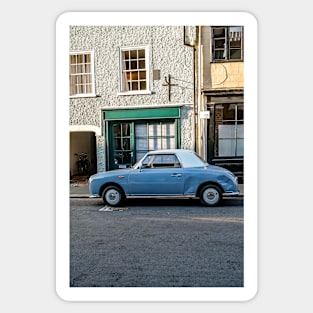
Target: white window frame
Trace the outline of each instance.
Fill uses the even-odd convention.
[[[149,50],[149,46],[145,45],[141,46],[134,46],[120,47],[119,50],[119,90],[118,95],[134,95],[147,94],[151,94],[150,87],[150,70],[149,61],[150,57]],[[145,57],[146,85],[146,89],[144,90],[135,90],[125,91],[123,87],[123,84],[125,84],[123,70],[123,52],[127,51],[127,50],[131,51],[132,50],[145,50]]]
[[[91,92],[87,93],[79,93],[71,95],[72,94],[70,94],[70,98],[89,97],[94,97],[96,96],[95,89],[95,78],[94,59],[94,51],[71,51],[70,53],[70,57],[73,55],[84,55],[89,54],[91,58],[90,64],[91,62],[90,68],[91,72],[90,72],[92,80],[91,87]],[[71,75],[72,77],[70,66],[71,66],[70,59],[69,62],[69,79],[70,79],[69,83],[69,87],[71,90]],[[69,89],[69,93],[72,93],[71,92]]]

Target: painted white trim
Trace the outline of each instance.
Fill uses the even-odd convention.
[[[70,132],[95,132],[95,135],[100,136],[101,134],[101,128],[97,126],[91,125],[70,125]]]
[[[91,58],[91,73],[93,81],[92,84],[92,91],[91,93],[81,94],[70,95],[69,97],[71,98],[90,97],[95,97],[96,95],[96,87],[95,68],[95,54],[93,50],[88,50],[84,51],[70,51],[70,55],[85,54],[90,54]],[[71,88],[71,86],[68,87]]]
[[[187,106],[193,106],[193,103],[178,103],[174,104],[155,104],[139,106],[104,106],[99,109],[102,110],[117,110],[136,109],[138,110],[143,109],[152,109],[161,108],[159,109],[166,108],[173,108]]]
[[[136,46],[127,46],[119,47],[119,90],[118,95],[126,95],[145,94],[151,94],[150,87],[150,62],[151,58],[150,53],[150,46],[148,45],[140,45]],[[123,86],[122,88],[123,83],[122,70],[122,52],[126,50],[140,50],[138,49],[143,49],[145,50],[145,54],[146,74],[146,85],[147,89],[142,91],[138,90],[139,91],[123,91]]]
[[[132,91],[118,92],[117,95],[120,96],[126,96],[141,95],[145,94],[148,95],[152,94],[152,92],[148,90],[140,90],[136,91]]]

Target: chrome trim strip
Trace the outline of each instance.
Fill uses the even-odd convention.
[[[189,198],[196,198],[195,195],[126,195],[126,198],[130,199],[135,198],[162,198],[166,199],[171,198],[179,198],[184,199]]]
[[[231,196],[235,196],[239,195],[239,192],[225,192],[227,193],[223,193],[223,197]]]

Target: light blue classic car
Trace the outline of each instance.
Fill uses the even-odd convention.
[[[160,150],[148,152],[142,159],[130,168],[110,171],[95,174],[90,177],[89,182],[89,187],[90,197],[102,197],[104,202],[111,206],[115,206],[120,205],[123,200],[131,198],[200,198],[202,204],[206,206],[217,206],[225,196],[237,196],[239,193],[238,189],[237,178],[229,171],[221,167],[210,165],[203,160],[195,152],[181,149],[174,149],[172,150]]]

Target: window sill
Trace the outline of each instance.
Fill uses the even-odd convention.
[[[120,96],[124,96],[139,95],[150,95],[153,93],[150,91],[131,91],[129,92],[118,92],[117,95]]]
[[[244,60],[242,59],[223,59],[225,60],[219,59],[215,59],[217,60],[212,60],[211,63],[223,63],[238,62],[244,62]]]
[[[77,95],[73,95],[69,97],[70,99],[81,98],[95,98],[98,96],[95,94],[81,94]]]

